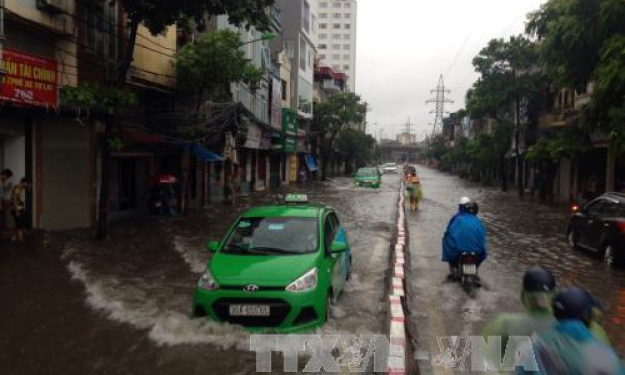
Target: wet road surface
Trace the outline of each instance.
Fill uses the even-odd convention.
[[[210,323],[202,319],[189,319],[193,288],[209,257],[204,249],[207,241],[221,237],[237,215],[249,205],[281,202],[282,194],[266,194],[242,201],[236,209],[219,203],[185,218],[133,220],[113,225],[111,239],[101,243],[92,241],[90,233],[79,231],[46,235],[43,246],[12,246],[0,252],[0,346],[0,366],[3,375],[52,374],[75,375],[82,374],[251,374],[255,372],[255,354],[249,351],[249,334],[239,327]],[[288,187],[288,191],[304,191],[309,193],[311,201],[323,201],[335,207],[347,232],[353,252],[353,275],[332,311],[332,319],[319,333],[349,333],[354,334],[383,333],[386,313],[384,301],[385,283],[389,265],[389,249],[396,208],[399,176],[386,176],[379,190],[354,187],[350,178],[338,178],[327,183],[298,187]],[[281,369],[280,362],[275,361],[274,370]]]
[[[519,202],[514,192],[503,193],[494,188],[484,188],[455,177],[422,167],[417,167],[425,194],[418,213],[407,213],[410,242],[411,272],[408,283],[411,330],[416,336],[420,367],[423,374],[438,374],[457,373],[432,364],[426,355],[437,356],[440,352],[436,337],[441,336],[479,334],[486,323],[500,312],[523,311],[519,300],[522,273],[532,265],[539,264],[552,270],[560,286],[575,284],[583,286],[601,301],[606,311],[602,324],[620,355],[625,356],[625,270],[609,268],[596,256],[568,248],[564,234],[568,216],[562,209],[529,202]],[[476,299],[469,299],[457,283],[444,283],[448,270],[447,264],[440,261],[441,239],[450,218],[457,210],[457,202],[462,195],[477,199],[480,205],[480,215],[487,229],[489,257],[479,270],[485,287],[479,290]]]

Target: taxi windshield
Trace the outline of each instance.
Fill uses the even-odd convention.
[[[229,237],[223,250],[224,253],[231,253],[251,255],[277,255],[284,254],[289,255],[311,253],[317,251],[319,243],[318,226],[317,218],[287,217],[254,217],[250,218],[241,218]]]
[[[356,174],[357,177],[374,177],[377,175],[375,170],[373,169],[368,168],[366,169],[359,169]]]

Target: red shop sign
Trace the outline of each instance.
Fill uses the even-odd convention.
[[[2,52],[1,67],[4,71],[4,75],[0,75],[0,101],[8,101],[23,105],[42,106],[58,106],[58,82],[57,61],[30,55],[11,50],[4,49]]]

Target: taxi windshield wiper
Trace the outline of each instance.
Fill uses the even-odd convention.
[[[283,249],[270,247],[264,247],[260,246],[258,247],[254,247],[249,249],[250,252],[267,253],[288,254],[298,254],[298,253],[291,251]]]

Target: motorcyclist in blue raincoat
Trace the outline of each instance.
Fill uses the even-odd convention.
[[[596,303],[588,292],[581,288],[573,286],[565,288],[558,293],[553,301],[553,311],[557,322],[551,330],[539,335],[532,346],[522,354],[520,363],[525,363],[535,365],[535,369],[528,370],[524,367],[518,367],[516,375],[532,374],[537,375],[625,375],[625,371],[622,367],[617,354],[607,345],[601,342],[590,332],[589,325],[592,319],[592,310]]]
[[[460,257],[463,252],[468,252],[475,253],[478,258],[478,266],[487,258],[486,247],[486,234],[484,226],[477,216],[477,204],[466,197],[460,199],[459,210],[452,218],[449,223],[443,238],[443,244],[442,261],[449,263],[450,274],[448,278],[453,279],[455,273],[454,270],[457,266]]]

